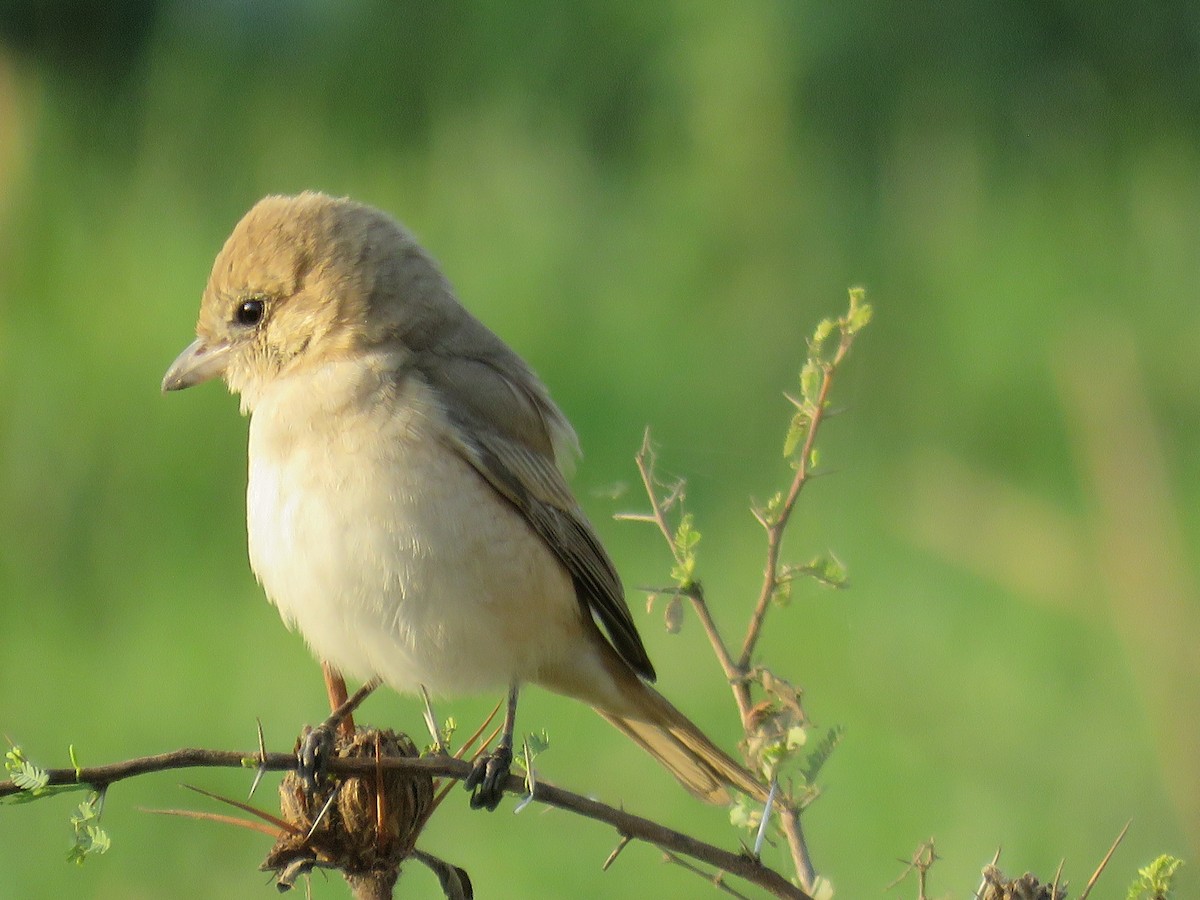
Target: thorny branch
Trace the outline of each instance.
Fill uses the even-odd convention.
[[[622,836],[652,844],[667,852],[686,856],[753,883],[774,896],[788,900],[812,900],[811,896],[750,855],[733,853],[641,817],[539,780],[534,789],[534,800],[610,825]],[[294,753],[233,751],[189,748],[143,757],[102,766],[45,770],[47,786],[88,785],[99,792],[122,780],[155,772],[202,767],[247,768],[271,771],[296,770],[297,759]],[[329,761],[329,773],[340,776],[369,776],[381,768],[463,780],[471,770],[470,762],[442,755],[432,755],[419,758],[339,758]],[[523,778],[510,775],[504,789],[515,794],[524,794],[527,786]],[[11,780],[0,781],[0,798],[20,794],[23,790]]]
[[[822,321],[809,346],[809,357],[802,375],[803,398],[789,398],[798,410],[787,442],[799,444],[798,452],[791,446],[784,447],[795,471],[787,492],[766,510],[753,510],[756,518],[766,531],[767,545],[763,579],[738,656],[735,660],[711,615],[700,582],[688,577],[679,578],[678,594],[688,597],[731,689],[747,740],[757,730],[752,689],[755,679],[751,661],[772,601],[793,573],[780,563],[783,537],[800,494],[813,475],[816,437],[829,413],[829,397],[836,372],[847,355],[858,331],[870,320],[871,311],[859,289],[851,290],[849,312],[839,319]],[[649,514],[622,515],[617,518],[654,523],[666,541],[676,562],[676,571],[689,576],[691,564],[668,520],[668,510],[681,503],[684,484],[681,480],[665,487],[656,480],[655,469],[656,459],[648,428],[635,460],[650,507]],[[810,892],[815,889],[817,879],[799,818],[804,803],[784,794],[779,805],[780,822],[799,881]],[[838,335],[837,347],[829,357],[822,354],[822,343],[836,328]],[[806,384],[805,378],[819,377],[819,382]]]
[[[773,518],[759,517],[767,533],[767,555],[763,583],[748,626],[737,665],[740,671],[747,671],[773,596],[780,585],[780,554],[784,533],[801,492],[812,476],[813,449],[818,432],[828,413],[828,398],[835,374],[853,342],[854,333],[843,329],[835,354],[832,359],[821,364],[821,383],[801,450],[796,455],[796,471],[783,504]],[[743,680],[734,689],[746,694],[748,704],[749,683]]]

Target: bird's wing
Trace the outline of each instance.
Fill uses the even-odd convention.
[[[534,376],[515,358],[471,358],[459,355],[439,355],[427,358],[419,370],[444,403],[446,414],[455,426],[449,439],[453,447],[503,496],[517,508],[571,575],[579,600],[602,625],[618,654],[641,676],[653,682],[655,673],[626,603],[622,584],[613,564],[568,487],[560,466],[570,462],[566,457],[577,448],[573,431]]]

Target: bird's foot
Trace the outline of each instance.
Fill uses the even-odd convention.
[[[512,760],[512,749],[504,744],[500,744],[492,753],[479,757],[475,762],[472,770],[464,782],[464,787],[472,792],[470,803],[471,809],[480,809],[495,810],[503,797],[505,783],[509,774]]]
[[[297,772],[310,793],[316,793],[318,786],[324,781],[328,765],[335,753],[335,745],[334,732],[337,724],[326,721],[314,728],[306,727],[302,734],[297,753],[298,764]]]
[[[329,763],[337,753],[336,736],[340,727],[343,737],[352,737],[355,731],[352,716],[357,707],[380,685],[379,678],[372,678],[361,686],[355,694],[342,702],[323,722],[314,728],[304,727],[297,752],[298,762],[297,772],[310,792],[314,792],[324,778]],[[343,692],[345,687],[340,675],[334,672]],[[331,687],[331,700],[335,697]]]

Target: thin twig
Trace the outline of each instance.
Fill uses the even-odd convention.
[[[671,529],[666,519],[666,507],[678,496],[674,492],[665,502],[659,498],[653,474],[654,464],[654,452],[649,427],[644,432],[642,445],[635,457],[635,462],[651,507],[651,514],[646,518],[654,523],[662,534],[677,563],[682,563]],[[679,592],[688,596],[726,678],[731,683],[744,680],[745,672],[737,667],[710,613],[700,583],[695,582],[682,588]],[[744,723],[749,713],[749,703],[743,704],[736,690],[733,695],[738,702],[741,717]]]
[[[713,874],[689,862],[678,855],[668,851],[664,851],[664,860],[679,866],[692,873],[697,875],[721,891],[741,900],[751,900],[747,896],[736,890],[724,881],[720,872]]]
[[[737,665],[741,671],[748,670],[771,600],[779,584],[779,560],[784,532],[802,489],[811,477],[810,462],[815,441],[821,425],[828,413],[827,402],[836,370],[843,360],[853,341],[853,336],[844,330],[833,358],[822,365],[822,380],[802,448],[796,455],[796,471],[785,500],[774,519],[766,524],[768,544],[763,584],[748,626]],[[743,690],[749,694],[749,685],[743,685]]]

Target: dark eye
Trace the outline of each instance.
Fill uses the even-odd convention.
[[[261,321],[264,311],[264,301],[258,297],[243,301],[237,308],[235,318],[237,324],[248,327],[256,325]]]

